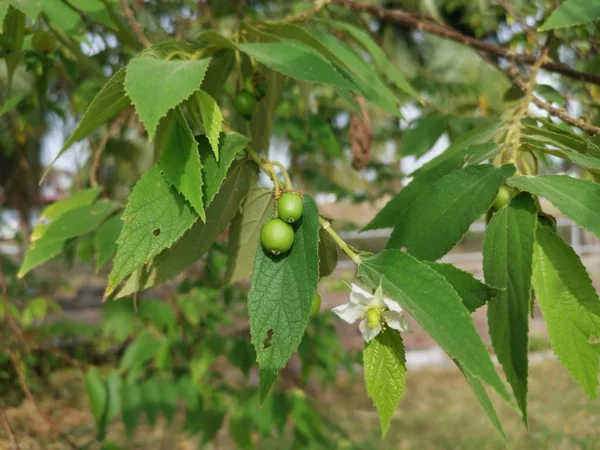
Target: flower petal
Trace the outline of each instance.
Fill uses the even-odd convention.
[[[371,302],[374,297],[371,293],[369,293],[356,284],[352,283],[351,288],[350,298],[350,302],[356,304],[367,305]]]
[[[382,315],[385,321],[390,328],[397,330],[401,332],[412,332],[412,330],[404,314],[389,310],[382,313]]]
[[[381,332],[382,328],[381,323],[375,328],[371,328],[367,323],[367,319],[362,319],[359,325],[359,328],[365,342],[369,342],[377,336]]]
[[[374,294],[374,300],[372,301],[371,302],[370,306],[374,306],[378,308],[382,309],[386,308],[386,305],[384,301],[383,293],[381,283]]]
[[[399,304],[399,303],[391,299],[385,297],[384,296],[383,301],[388,309],[395,312],[402,313],[403,311],[402,307]]]
[[[363,317],[365,313],[365,305],[356,304],[351,302],[336,307],[331,310],[337,314],[340,318],[350,324]]]

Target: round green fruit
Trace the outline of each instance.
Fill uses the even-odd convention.
[[[42,53],[51,53],[55,51],[57,47],[56,39],[50,32],[44,31],[35,32],[32,38],[32,45],[35,51]]]
[[[283,194],[279,199],[277,203],[277,208],[278,214],[280,219],[288,223],[293,223],[300,219],[302,215],[303,211],[303,199],[296,193],[289,192]]]
[[[237,112],[243,117],[247,120],[250,120],[257,106],[257,100],[250,92],[246,91],[241,91],[234,100],[234,106]]]
[[[294,240],[294,230],[290,225],[277,218],[270,220],[263,225],[260,235],[261,243],[264,249],[272,254],[277,255],[288,251],[292,247]]]
[[[513,190],[509,187],[504,185],[501,186],[497,195],[493,203],[493,207],[496,211],[508,205],[513,196]]]
[[[318,314],[319,311],[321,306],[322,299],[319,293],[317,292],[316,291],[313,301],[311,309],[310,316],[312,317]]]

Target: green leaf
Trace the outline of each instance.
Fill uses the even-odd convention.
[[[488,144],[484,147],[471,147],[475,145],[486,143],[493,139],[499,128],[498,122],[488,122],[476,128],[457,140],[441,154],[412,174],[415,178],[410,184],[401,190],[397,196],[390,200],[371,222],[363,230],[391,227],[395,226],[403,212],[410,207],[423,192],[442,177],[462,167],[467,159],[483,153],[487,153],[496,145]]]
[[[126,72],[124,67],[112,76],[96,96],[84,114],[78,126],[65,143],[44,174],[44,178],[52,166],[71,145],[87,137],[100,126],[112,118],[130,104],[124,88],[124,83]]]
[[[231,225],[229,233],[227,270],[226,279],[229,283],[234,283],[249,277],[252,271],[255,256],[259,246],[259,241],[260,231],[263,225],[274,214],[274,199],[272,190],[264,189],[252,189],[248,195],[241,212],[236,216]]]
[[[119,372],[114,369],[106,378],[105,382],[107,390],[107,406],[105,410],[105,419],[108,424],[121,410],[121,392],[122,380]]]
[[[157,378],[153,377],[146,380],[141,386],[142,401],[144,411],[148,420],[148,422],[152,428],[155,426],[157,417],[161,406],[161,392],[160,394]]]
[[[133,321],[135,313],[132,301],[128,301],[124,300],[119,302],[111,301],[104,303],[103,308],[103,333],[108,337],[113,338],[122,343],[133,332]]]
[[[414,127],[410,128],[403,132],[401,143],[401,152],[402,156],[407,156],[412,155],[416,157],[420,157],[431,149],[438,139],[444,133],[447,119],[446,117],[438,113],[434,112],[427,115],[419,119]]]
[[[325,277],[333,273],[337,265],[339,256],[338,253],[338,247],[331,235],[321,228],[319,231],[319,244],[318,248],[319,264],[319,278]]]
[[[600,19],[600,4],[594,0],[567,0],[554,10],[550,16],[538,30],[543,31],[585,24],[596,20]]]
[[[90,406],[96,426],[98,439],[101,440],[105,437],[107,423],[105,413],[108,403],[108,390],[106,385],[102,379],[99,372],[96,368],[92,368],[85,374],[85,386]]]
[[[505,165],[498,168],[491,165],[471,166],[452,172],[434,184],[419,197],[417,201],[404,211],[387,244],[387,248],[395,248],[406,247],[415,257],[430,260],[435,260],[446,254],[462,237],[468,230],[471,224],[483,215],[491,206],[501,185],[514,173],[515,169],[513,165]]]
[[[171,424],[175,416],[177,406],[178,394],[177,387],[171,378],[159,378],[157,381],[158,389],[160,393],[160,408],[163,415],[166,419],[167,423]]]
[[[20,11],[26,15],[34,22],[41,11],[44,0],[8,0],[8,4],[17,10]]]
[[[14,74],[20,62],[25,33],[25,16],[21,11],[22,9],[17,6],[20,2],[12,0],[11,4],[14,8],[9,8],[8,12],[4,20],[4,34],[11,40],[4,58],[6,63],[8,78],[8,87],[10,91]],[[28,3],[24,0],[22,0],[22,3]]]
[[[598,397],[598,375],[600,368],[600,300],[585,268],[575,251],[549,228],[538,225],[534,249],[533,266],[533,284],[540,308],[547,325],[553,348],[560,361],[569,371],[577,382],[581,384],[586,394],[593,399]]]
[[[212,97],[212,98],[219,102],[223,93],[226,82],[235,65],[235,55],[234,51],[226,50],[221,50],[214,54],[208,68],[202,83],[202,90]]]
[[[368,394],[373,399],[380,418],[382,437],[386,436],[393,416],[399,404],[405,393],[406,380],[405,351],[402,338],[399,332],[387,327],[383,332],[379,333],[374,339],[365,345],[363,353],[364,376]]]
[[[600,185],[589,181],[576,179],[566,175],[549,175],[532,177],[523,176],[513,177],[508,180],[508,184],[536,195],[544,196],[564,214],[584,228],[600,237],[600,210],[598,206],[600,202]]]
[[[98,227],[95,237],[96,257],[96,271],[99,271],[104,264],[117,252],[117,240],[122,230],[123,223],[119,216],[114,216]]]
[[[339,73],[329,61],[312,48],[298,41],[288,41],[286,42],[252,43],[238,45],[240,50],[272,69],[299,80],[326,84],[358,93],[358,88]]]
[[[207,223],[197,221],[170,250],[164,251],[153,260],[148,270],[138,276],[134,274],[117,294],[117,298],[129,295],[139,290],[151,287],[162,282],[173,278],[197,261],[210,247],[217,236],[227,227],[238,211],[241,202],[245,198],[256,175],[256,165],[248,161],[232,166],[219,192],[207,210]]]
[[[58,28],[66,34],[75,34],[81,31],[84,25],[79,14],[73,9],[60,0],[43,0],[42,10],[54,27]]]
[[[531,300],[531,281],[533,248],[537,218],[537,210],[530,194],[522,193],[513,199],[509,205],[495,213],[489,224],[485,234],[483,245],[483,269],[486,282],[490,285],[504,290],[495,300],[488,305],[488,324],[493,347],[514,393],[523,415],[523,419],[527,424],[528,330],[528,324]]]
[[[203,181],[202,174],[202,166],[198,151],[198,145],[190,128],[180,111],[176,111],[169,122],[164,137],[160,141],[160,158],[158,162],[165,178],[169,184],[182,194],[202,220],[206,220],[202,192]]]
[[[109,296],[123,279],[164,250],[172,246],[196,221],[196,216],[183,197],[178,194],[168,183],[157,165],[155,165],[143,175],[133,189],[126,208],[121,218],[123,222],[123,229],[117,242],[118,248],[109,277],[105,295]]]
[[[472,374],[488,384],[506,400],[511,403],[510,397],[496,371],[484,344],[475,327],[472,319],[454,288],[437,272],[408,254],[399,250],[385,250],[379,254],[363,259],[359,267],[359,276],[374,290],[382,282],[384,293],[392,299],[398,302],[415,320],[447,353],[460,362],[462,366]]]
[[[222,128],[223,117],[217,102],[208,94],[202,90],[200,90],[195,93],[195,98],[200,110],[204,131],[209,141],[217,161],[219,158],[219,139]]]
[[[454,288],[461,298],[464,305],[469,312],[473,312],[501,293],[502,290],[487,285],[478,280],[470,273],[461,270],[450,264],[431,262],[424,262],[430,267],[444,277]]]
[[[473,391],[481,407],[483,408],[492,424],[506,443],[507,441],[507,437],[493,405],[484,387],[477,377],[475,377],[468,372],[464,370],[458,362],[454,361],[462,372]]]
[[[124,370],[130,370],[134,368],[139,367],[150,360],[154,356],[160,342],[149,330],[143,330],[127,348],[120,360],[119,367]]]
[[[6,99],[0,108],[0,117],[16,108],[28,95],[25,93],[16,93],[7,98]],[[4,18],[0,17],[0,27]],[[2,11],[0,9],[0,16]]]
[[[3,3],[1,4],[0,5],[0,34],[5,32],[4,31],[4,20],[8,12],[9,6],[11,6],[7,3]],[[0,108],[0,115],[2,115],[6,112],[4,109],[4,104],[1,110]],[[7,103],[5,100],[5,104]]]
[[[258,152],[266,152],[268,151],[277,109],[280,104],[281,95],[287,78],[283,75],[275,71],[267,70],[263,73],[267,76],[268,82],[268,86],[266,95],[259,103],[250,123],[252,145],[254,150]]]
[[[49,224],[41,238],[32,243],[27,250],[24,260],[17,276],[22,277],[34,268],[53,258],[61,252],[66,241],[72,238],[81,236],[95,230],[104,220],[119,208],[118,203],[108,200],[101,200],[92,205],[81,206],[65,213]]]
[[[124,83],[125,89],[140,118],[148,132],[150,140],[153,136],[160,120],[170,110],[189,97],[199,89],[211,59],[191,60],[170,60],[158,59],[148,56],[138,56],[130,61],[128,65]]]
[[[365,30],[344,22],[338,21],[327,21],[328,24],[340,30],[347,32],[354,40],[368,51],[372,57],[375,63],[379,68],[400,90],[416,99],[420,99],[419,95],[406,79],[402,73],[392,64],[386,54],[380,47],[369,35]]]
[[[259,247],[256,255],[252,280],[248,298],[248,309],[250,320],[251,339],[257,353],[257,358],[260,368],[260,396],[264,399],[278,375],[279,370],[284,367],[292,354],[297,348],[305,331],[318,281],[318,262],[317,253],[318,247],[319,215],[314,199],[305,194],[303,218],[295,227],[295,237],[292,249],[287,253],[275,257]]]
[[[111,16],[110,9],[100,0],[68,0],[75,8],[81,11],[99,23],[114,30],[118,30],[118,27]]]
[[[247,137],[235,132],[222,133],[220,140],[219,159],[212,150],[207,137],[203,136],[196,137],[198,144],[205,182],[203,188],[205,205],[209,206],[212,202],[219,191],[228,171],[232,164],[237,153],[245,149],[249,142]]]
[[[129,381],[122,384],[121,393],[121,410],[122,419],[127,437],[131,440],[136,430],[142,409],[142,395],[139,383],[135,381]]]

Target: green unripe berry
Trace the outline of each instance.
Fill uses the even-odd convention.
[[[317,292],[316,291],[311,308],[310,316],[312,317],[318,314],[319,311],[321,306],[322,299],[319,293]]]
[[[505,185],[501,186],[495,199],[493,203],[493,207],[496,211],[501,209],[509,204],[514,194],[513,189]]]
[[[292,247],[294,240],[294,230],[290,225],[277,218],[270,220],[263,225],[260,235],[261,243],[264,249],[272,254],[277,255],[288,251]]]
[[[372,308],[367,311],[367,323],[370,328],[376,328],[379,326],[381,317],[381,313],[379,309],[377,308]]]
[[[32,45],[35,51],[42,53],[51,53],[55,51],[57,47],[56,39],[50,32],[44,31],[35,32],[32,38]]]
[[[303,199],[296,193],[289,192],[283,194],[279,199],[277,204],[277,208],[278,214],[280,219],[288,223],[293,223],[300,219],[302,215],[303,211]]]
[[[250,120],[257,106],[257,101],[255,97],[249,92],[244,90],[239,93],[234,100],[234,106],[237,112],[243,117],[247,120]]]

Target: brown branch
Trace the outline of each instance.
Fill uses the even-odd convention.
[[[387,9],[364,3],[356,2],[352,0],[331,0],[330,2],[358,12],[364,12],[372,14],[383,20],[389,20],[400,23],[410,28],[415,29],[463,44],[483,53],[508,59],[522,64],[533,65],[537,60],[536,56],[516,53],[506,48],[476,39],[465,35],[451,28],[427,22],[398,9]],[[559,73],[567,77],[581,81],[588,82],[600,86],[600,76],[578,71],[565,64],[551,61],[545,61],[542,68],[551,72]]]
[[[144,35],[141,24],[136,20],[133,12],[127,3],[127,0],[120,0],[120,4],[126,17],[128,22],[136,36],[142,45],[147,48],[153,45],[145,35]]]
[[[128,111],[125,111],[112,123],[101,139],[93,153],[92,165],[90,165],[89,174],[90,183],[92,187],[97,187],[97,172],[100,164],[101,156],[105,148],[108,141],[116,131],[126,120],[128,115]]]
[[[2,418],[2,420],[9,436],[13,444],[13,446],[15,450],[19,450],[21,449],[17,441],[10,424],[8,420],[8,418],[3,408],[0,405],[0,415]]]

